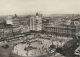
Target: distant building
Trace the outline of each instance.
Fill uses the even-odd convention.
[[[8,16],[6,20],[6,24],[10,24],[13,25],[13,21],[12,16]]]
[[[40,14],[36,13],[36,16],[34,16],[30,17],[30,30],[37,31],[41,31],[42,29],[42,18],[38,15]]]
[[[35,19],[36,25],[35,23],[36,27],[37,32],[38,31],[42,30],[42,20],[38,13],[36,13],[36,19],[35,17],[36,21]]]
[[[6,24],[6,20],[2,18],[0,18],[0,29],[5,28]]]
[[[14,15],[9,15],[6,19],[6,24],[16,25],[18,22],[15,20],[19,19],[16,14]]]
[[[51,23],[47,23],[49,24],[45,26],[44,25],[43,32],[44,30],[46,34],[55,35],[58,37],[68,37],[66,38],[70,37],[74,38],[76,34],[76,27],[73,21],[71,21],[68,25],[64,24],[60,25],[49,25]]]
[[[34,17],[30,17],[30,30],[35,30],[35,18]]]
[[[6,24],[6,20],[4,19],[0,19],[0,24]]]

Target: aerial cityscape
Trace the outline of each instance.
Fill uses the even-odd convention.
[[[78,14],[67,14],[59,15],[45,16],[42,14],[37,12],[33,15],[20,16],[16,14],[12,15],[9,15],[4,17],[0,17],[0,46],[1,50],[0,55],[2,57],[4,56],[9,57],[30,57],[28,56],[36,57],[40,57],[38,56],[43,57],[73,57],[77,56],[76,57],[80,56],[80,41],[78,40],[80,40],[79,36],[80,38],[80,15]]]
[[[0,57],[80,57],[80,0],[0,0]]]

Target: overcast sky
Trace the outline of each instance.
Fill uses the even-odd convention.
[[[41,12],[47,14],[55,14],[58,13],[56,14],[60,13],[58,14],[62,13],[60,14],[65,13],[72,13],[70,14],[75,13],[80,13],[80,0],[0,0],[0,15],[3,14],[3,15],[8,14],[13,14],[17,13],[18,14],[25,14],[30,13]]]

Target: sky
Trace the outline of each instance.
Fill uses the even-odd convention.
[[[0,0],[0,15],[14,14],[22,14],[20,15],[25,14],[31,14],[37,12],[39,12],[45,14],[73,14],[74,13],[79,14],[80,12],[80,0]]]

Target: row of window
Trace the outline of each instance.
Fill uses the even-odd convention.
[[[57,37],[71,37],[76,36],[72,34],[60,33],[54,33],[46,32],[46,34],[53,35],[55,35]]]
[[[69,29],[57,28],[59,29],[55,28],[57,29],[51,28],[46,28],[43,30],[50,32],[55,32],[66,33],[72,33],[70,32],[73,30]]]

